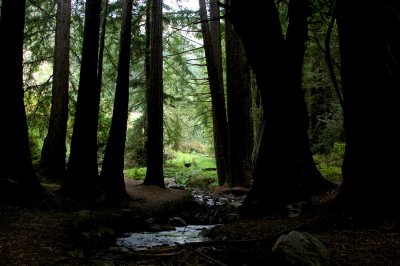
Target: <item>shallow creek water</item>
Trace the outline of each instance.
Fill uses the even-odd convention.
[[[175,227],[175,230],[155,232],[135,232],[129,233],[125,236],[117,239],[116,244],[120,247],[136,250],[143,250],[163,246],[173,246],[177,244],[182,244],[192,242],[200,242],[209,240],[204,235],[204,233],[214,227],[218,226],[218,224],[211,224],[209,225],[189,225],[182,227]],[[223,204],[217,198],[200,192],[192,191],[193,196],[198,200],[206,204],[210,209],[217,208]]]
[[[192,242],[196,242],[207,241],[207,237],[203,236],[204,231],[216,226],[217,225],[190,225],[183,227],[176,227],[175,230],[156,232],[148,232],[130,233],[127,237],[117,238],[116,244],[121,247],[136,250],[143,250],[155,247],[164,246],[173,246],[177,244],[177,243],[182,244]]]

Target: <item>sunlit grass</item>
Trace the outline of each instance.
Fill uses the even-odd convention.
[[[172,178],[179,184],[191,187],[198,187],[203,189],[207,189],[217,185],[216,165],[215,158],[207,155],[199,154],[176,152],[174,155],[173,159],[167,160],[164,166],[164,178]],[[124,174],[126,178],[129,178],[143,180],[146,175],[146,167],[138,167],[124,170]]]
[[[216,166],[215,159],[216,158],[201,154],[184,153],[182,152],[176,152],[176,157],[171,160],[167,161],[166,164],[167,166],[180,167],[184,167],[186,163],[188,167],[189,165],[190,163],[190,167],[195,167],[203,169],[210,168],[215,168]]]
[[[345,144],[341,143],[335,143],[331,153],[327,154],[318,154],[314,155],[314,160],[319,170],[324,177],[328,180],[338,182],[342,180],[342,171],[341,167],[343,162]]]

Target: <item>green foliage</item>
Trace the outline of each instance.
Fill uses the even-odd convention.
[[[335,149],[336,142],[343,142],[344,140],[343,114],[340,105],[336,103],[332,105],[331,110],[327,112],[320,118],[321,128],[315,142],[312,143],[311,148],[314,153],[326,153],[335,152],[331,149]]]
[[[30,148],[31,158],[33,161],[39,160],[41,156],[41,152],[42,146],[43,145],[42,138],[40,135],[41,131],[37,130],[34,129],[30,131],[29,138],[29,144]]]
[[[165,178],[173,178],[177,183],[186,187],[194,187],[204,189],[209,189],[218,185],[215,167],[215,158],[201,154],[177,152],[173,152],[173,157],[165,162],[164,173]],[[124,170],[125,177],[141,180],[145,179],[146,171],[146,167],[136,167]]]
[[[341,168],[344,156],[345,144],[336,142],[333,146],[332,151],[328,154],[314,154],[314,160],[319,170],[323,176],[327,179],[331,181],[337,182],[341,181],[342,177],[342,170]]]
[[[175,181],[179,184],[186,186],[184,187],[198,188],[204,190],[211,190],[209,189],[218,185],[217,175],[215,171],[206,171],[200,168],[193,167],[195,168],[189,168],[181,168],[176,170],[175,177]]]
[[[215,169],[215,158],[208,156],[202,154],[177,152],[175,158],[167,162],[165,171],[166,177],[170,177],[174,178],[177,183],[182,185],[186,187],[193,187],[202,189],[207,190],[218,185],[218,182]]]
[[[132,168],[124,170],[124,176],[127,178],[135,179],[140,180],[144,180],[146,175],[147,168],[145,167],[138,167],[136,168]]]
[[[183,166],[184,168],[185,164],[191,163],[190,167],[195,168],[205,169],[206,168],[215,168],[215,158],[207,156],[200,154],[190,154],[181,152],[177,152],[175,158],[169,161],[167,161],[166,165],[169,166],[174,166],[178,168]]]
[[[182,142],[179,147],[179,150],[185,153],[188,153],[207,154],[208,148],[206,145],[200,142],[196,141],[192,141],[190,142]]]

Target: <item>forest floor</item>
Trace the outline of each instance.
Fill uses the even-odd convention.
[[[158,188],[139,186],[133,181],[127,181],[127,190],[134,200],[117,209],[110,206],[95,207],[78,205],[54,195],[38,202],[34,202],[27,206],[14,206],[0,203],[0,265],[257,265],[264,264],[268,259],[268,255],[274,242],[281,234],[294,230],[308,232],[321,239],[330,252],[331,265],[400,265],[400,218],[393,218],[368,224],[347,218],[333,211],[327,203],[332,197],[332,193],[316,197],[300,216],[291,218],[284,214],[261,218],[242,218],[218,227],[209,233],[213,241],[136,251],[118,248],[115,244],[115,238],[125,232],[144,229],[148,225],[144,220],[151,217],[161,219],[178,215],[190,220],[198,211],[194,206],[192,197],[185,191],[177,189],[162,190]]]

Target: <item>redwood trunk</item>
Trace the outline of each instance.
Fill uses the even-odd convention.
[[[343,166],[343,182],[337,198],[344,208],[352,212],[369,216],[382,212],[400,212],[399,204],[400,196],[397,183],[400,172],[398,165],[400,158],[400,130],[398,123],[400,116],[400,68],[398,63],[400,59],[400,45],[398,34],[400,30],[399,21],[400,6],[398,1],[337,1],[337,16],[342,67],[342,82],[344,97],[344,115],[346,142],[345,156]]]
[[[84,34],[82,50],[82,57],[75,120],[72,137],[70,154],[67,169],[67,175],[61,187],[61,192],[67,195],[74,196],[85,196],[98,186],[97,137],[98,115],[100,96],[100,90],[97,85],[97,70],[98,56],[101,1],[95,0],[86,0]]]
[[[228,186],[240,186],[249,187],[252,180],[252,168],[251,157],[253,146],[253,126],[251,114],[252,103],[251,94],[251,84],[250,71],[241,39],[237,34],[229,20],[226,20],[225,24],[226,56],[227,97],[229,148],[229,160],[231,168],[230,177],[227,181]],[[229,5],[229,1],[225,3]]]
[[[204,42],[204,46],[209,83],[210,87],[212,108],[214,145],[217,168],[218,181],[221,186],[228,180],[229,174],[228,151],[228,141],[227,122],[225,104],[224,92],[221,69],[220,68],[221,63],[219,62],[218,56],[219,44],[212,45],[216,42],[217,36],[211,35],[205,0],[199,0],[200,8],[200,14],[202,33]]]
[[[130,57],[131,33],[132,5],[133,0],[122,0],[122,21],[120,39],[120,47],[118,73],[112,121],[109,137],[106,148],[102,167],[101,178],[104,189],[108,191],[112,195],[120,197],[126,196],[126,192],[123,172],[124,166],[124,156],[128,114],[129,92],[129,79]]]
[[[53,74],[52,97],[52,102],[48,133],[44,142],[41,154],[41,166],[45,176],[54,180],[60,180],[64,178],[66,169],[66,141],[68,114],[69,65],[70,35],[71,0],[57,0],[57,17]]]
[[[147,172],[143,185],[156,185],[165,188],[163,170],[163,58],[162,54],[163,50],[163,46],[162,37],[163,29],[162,25],[163,21],[163,15],[162,10],[163,0],[152,0],[151,13],[151,31],[150,35],[151,39],[150,46],[150,83],[147,95],[148,134],[147,149]]]
[[[27,121],[24,104],[23,77],[23,41],[25,17],[25,1],[2,0],[0,31],[0,56],[1,54],[0,66],[2,70],[0,74],[3,102],[0,106],[1,113],[3,114],[2,126],[3,142],[0,163],[1,172],[0,177],[0,199],[12,197],[17,198],[28,197],[41,191],[42,189],[36,178],[33,168],[30,155]]]

